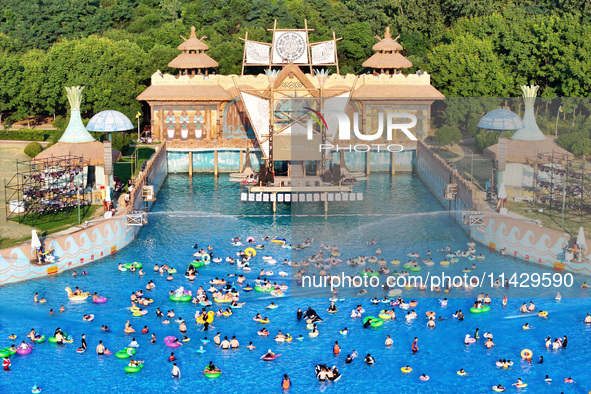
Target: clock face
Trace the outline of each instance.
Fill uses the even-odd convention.
[[[304,38],[299,34],[295,32],[284,32],[278,36],[275,43],[275,49],[278,55],[283,59],[287,59],[291,61],[295,61],[302,57],[305,53],[306,49],[306,42]]]

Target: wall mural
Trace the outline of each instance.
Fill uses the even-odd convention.
[[[228,139],[254,139],[255,137],[243,104],[240,98],[236,98],[227,104],[224,109],[223,116],[223,138]]]
[[[165,131],[162,138],[169,140],[180,139],[184,141],[199,140],[216,137],[212,133],[212,126],[215,122],[216,106],[176,106],[172,107],[164,106],[153,107],[156,114],[161,109],[166,115],[163,120],[155,119],[155,128],[158,128],[160,123]]]

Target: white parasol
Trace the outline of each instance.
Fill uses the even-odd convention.
[[[36,230],[32,230],[32,234],[31,247],[35,249],[39,249],[41,247],[41,243],[38,236],[36,232]]]
[[[584,231],[583,227],[580,227],[579,230],[576,241],[577,245],[581,248],[584,246],[586,246],[586,242],[585,238]]]
[[[111,193],[110,186],[105,186],[105,201],[110,202],[111,202]]]
[[[506,199],[507,197],[507,195],[504,184],[503,183],[500,185],[498,197],[500,199]]]

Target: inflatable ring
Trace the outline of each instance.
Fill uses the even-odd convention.
[[[490,306],[488,305],[484,305],[481,309],[472,307],[470,309],[471,314],[472,313],[477,313],[475,314],[489,312],[490,310]]]
[[[246,248],[245,251],[246,254],[250,256],[255,257],[256,255],[257,254],[255,249],[253,248]]]
[[[206,262],[210,262],[210,255],[206,253],[201,256],[202,261]]]
[[[466,372],[458,371],[457,370],[457,374],[460,376],[464,376],[468,374]]]
[[[191,263],[192,266],[196,268],[199,268],[205,265],[206,264],[202,261],[195,261]]]
[[[426,314],[427,317],[433,317],[437,314],[433,311],[427,311]]]
[[[384,320],[388,320],[392,318],[391,317],[389,314],[385,313],[386,311],[383,310],[383,311],[380,312],[378,316],[380,316],[378,317]]]
[[[514,385],[518,388],[523,388],[527,387],[527,383],[522,383],[520,384],[516,384]]]
[[[371,320],[370,326],[374,328],[375,328],[379,327],[383,325],[383,320],[380,318],[376,318],[372,316],[368,316],[364,318],[363,322],[364,324],[368,321]]]
[[[140,371],[143,367],[143,363],[138,366],[134,367],[128,366],[124,367],[125,372],[130,373],[135,373]]]
[[[400,264],[400,261],[395,259],[396,260],[391,261],[391,264],[395,265],[395,266]]]
[[[493,386],[492,389],[493,391],[498,392],[504,392],[505,390],[505,388],[500,389],[496,386]]]
[[[523,349],[521,352],[521,357],[524,359],[531,359],[533,355],[533,352],[531,350],[527,349]]]
[[[132,333],[136,331],[132,328],[128,328],[130,329],[124,329],[124,332],[127,333]]]
[[[168,268],[168,273],[171,274],[177,273],[177,270],[174,268],[170,268],[169,270]]]
[[[219,371],[211,371],[213,372],[207,371],[203,371],[206,377],[211,378],[216,378],[220,376],[221,374],[221,372]]]
[[[408,269],[409,271],[414,272],[419,272],[423,269],[419,266],[410,266]]]
[[[548,312],[546,311],[540,311],[538,314],[538,316],[542,317],[546,317],[548,314]]]
[[[427,375],[419,377],[420,380],[423,381],[427,381],[431,378]]]
[[[403,373],[408,373],[412,372],[412,368],[410,367],[402,367],[401,370]]]

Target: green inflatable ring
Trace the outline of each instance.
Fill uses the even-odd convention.
[[[48,340],[50,343],[57,343],[57,341],[55,337],[53,336],[51,337],[49,337]]]
[[[126,348],[116,353],[116,357],[120,359],[125,359],[131,357],[131,355],[135,355],[136,351],[134,348]]]
[[[372,320],[372,322],[370,324],[371,327],[375,328],[379,327],[383,325],[383,320],[379,318],[376,318],[372,316],[368,316],[364,318],[363,323],[365,324],[368,320]]]
[[[1,349],[3,350],[0,350],[0,357],[3,358],[11,356],[11,354],[7,351],[5,349]]]
[[[403,266],[403,268],[407,269],[411,266],[410,263],[405,263]]]
[[[127,269],[131,269],[132,265],[135,266],[136,269],[142,268],[143,266],[143,264],[138,262],[134,262],[132,263],[128,263],[123,265],[123,267]]]
[[[361,269],[360,274],[363,276],[371,276],[369,277],[379,276],[379,272],[372,270],[374,272],[369,272],[362,270]]]
[[[193,267],[198,268],[202,267],[206,264],[202,261],[193,261],[191,264]]]
[[[171,269],[168,269],[168,273],[171,274],[177,273],[177,270],[173,268],[169,268]]]
[[[176,296],[173,294],[169,296],[169,299],[173,301],[184,302],[188,302],[192,300],[192,296],[187,294],[185,295],[180,296]]]
[[[216,378],[220,376],[221,374],[221,372],[204,372],[205,376],[209,378]]]
[[[143,367],[143,363],[137,367],[125,366],[124,368],[125,372],[130,373],[135,373],[140,371]]]
[[[42,335],[41,338],[37,339],[35,339],[35,342],[38,343],[43,343],[46,339],[45,335]]]
[[[470,312],[473,313],[477,314],[482,313],[489,312],[490,310],[490,306],[486,305],[481,308],[480,309],[472,307],[470,308]]]
[[[407,268],[409,269],[407,270],[414,272],[420,272],[422,268],[419,266],[411,266]]]
[[[261,286],[255,285],[254,290],[258,292],[263,292],[265,291]]]

